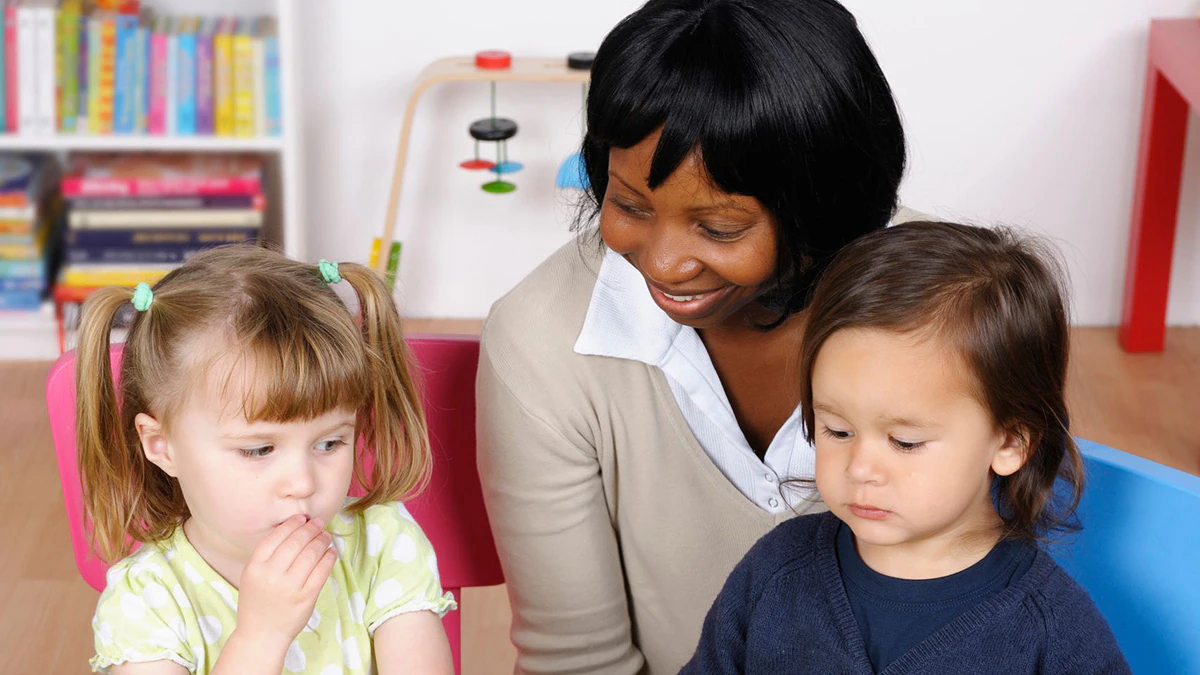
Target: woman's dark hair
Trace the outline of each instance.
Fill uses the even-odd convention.
[[[890,87],[850,12],[833,0],[652,0],[622,21],[605,38],[594,61],[587,104],[588,129],[581,149],[589,184],[579,222],[590,222],[598,213],[607,189],[610,148],[630,148],[662,128],[647,183],[653,190],[663,183],[692,151],[698,152],[715,185],[725,192],[755,196],[773,216],[778,226],[779,254],[774,285],[758,302],[781,315],[776,323],[804,308],[812,283],[834,254],[853,239],[885,225],[896,208],[897,191],[905,166],[905,138]]]
[[[1028,443],[1029,455],[1015,474],[993,478],[993,497],[1009,538],[1040,541],[1056,529],[1075,529],[1074,513],[1084,485],[1081,456],[1069,431],[1065,394],[1069,348],[1069,331],[1065,274],[1052,248],[1005,228],[991,229],[943,222],[912,222],[868,234],[844,248],[827,269],[816,287],[807,316],[801,356],[801,403],[806,435],[810,443],[815,440],[812,377],[815,361],[827,338],[840,331],[859,327],[934,337],[954,347],[976,382],[975,394],[1000,429],[1019,436]]]

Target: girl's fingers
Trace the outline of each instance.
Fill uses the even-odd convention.
[[[313,568],[304,584],[303,588],[306,593],[319,593],[329,577],[337,558],[337,552],[335,548],[331,547],[327,549]]]
[[[265,562],[273,556],[279,546],[297,531],[306,524],[307,520],[303,514],[296,514],[276,526],[255,549],[249,560],[257,562]]]

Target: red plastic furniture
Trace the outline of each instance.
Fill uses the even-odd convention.
[[[406,503],[437,552],[442,584],[460,600],[462,587],[488,586],[504,583],[483,501],[475,460],[475,406],[474,385],[479,353],[479,338],[451,336],[413,336],[408,338],[421,388],[434,457],[434,469],[429,487],[417,498]],[[51,368],[47,381],[47,404],[76,563],[85,581],[98,590],[104,589],[106,566],[95,557],[89,546],[76,458],[74,361],[75,352],[65,353]],[[451,645],[456,673],[460,668],[460,613],[449,612],[443,622]],[[114,371],[119,365],[121,346],[113,346]]]
[[[1134,200],[1119,340],[1127,352],[1157,352],[1163,350],[1169,284],[1180,192],[1189,109],[1200,111],[1200,19],[1152,20],[1149,35],[1149,49]]]

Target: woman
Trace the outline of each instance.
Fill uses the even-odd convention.
[[[479,466],[491,523],[509,586],[519,673],[676,673],[694,650],[705,614],[731,569],[761,535],[812,504],[780,491],[779,479],[813,476],[813,450],[803,438],[796,369],[808,290],[831,256],[856,237],[885,225],[892,216],[905,161],[904,136],[889,86],[849,12],[832,0],[652,0],[609,33],[594,59],[583,157],[591,186],[588,216],[598,216],[600,245],[587,235],[558,251],[494,306],[485,327],[477,387]]]

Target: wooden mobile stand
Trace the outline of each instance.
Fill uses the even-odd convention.
[[[437,60],[423,69],[418,75],[416,84],[408,100],[395,161],[385,220],[373,267],[380,273],[386,272],[393,239],[416,106],[422,95],[432,86],[439,83],[484,81],[492,84],[492,115],[472,123],[470,132],[476,143],[476,157],[461,163],[463,169],[494,171],[497,179],[481,186],[486,191],[496,193],[511,192],[516,186],[503,180],[504,174],[519,171],[522,165],[507,159],[507,140],[516,134],[517,126],[514,121],[496,115],[496,84],[503,82],[531,82],[588,84],[593,54],[583,52],[571,54],[567,58],[529,57],[514,57],[503,51],[482,51],[473,57],[450,57]],[[496,162],[480,158],[479,146],[481,142],[496,142]]]

